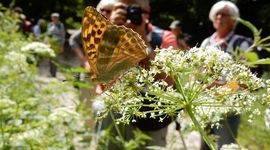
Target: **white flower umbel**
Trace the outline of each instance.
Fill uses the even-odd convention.
[[[9,52],[4,56],[2,60],[2,64],[0,64],[0,71],[1,75],[0,76],[7,76],[13,74],[22,75],[22,73],[27,73],[29,69],[29,64],[27,62],[27,57],[24,55],[20,53],[14,51],[10,51],[12,52]]]
[[[156,57],[152,62],[152,66],[147,70],[139,67],[135,68],[124,74],[118,82],[110,89],[103,94],[103,99],[106,105],[107,110],[113,110],[123,114],[120,121],[129,122],[135,117],[146,117],[147,115],[152,118],[156,118],[160,116],[176,116],[180,110],[186,111],[190,116],[195,125],[201,127],[210,122],[214,123],[222,118],[228,113],[234,113],[253,112],[254,102],[265,102],[270,94],[266,92],[263,96],[255,91],[266,87],[266,83],[252,74],[248,68],[240,64],[236,63],[230,55],[214,47],[200,48],[195,47],[186,52],[169,49],[164,49],[156,50]],[[170,86],[165,82],[158,78],[163,73],[163,78],[172,78],[174,85]],[[149,107],[149,109],[144,111],[140,111],[142,107]],[[252,115],[257,115],[261,112],[255,111]],[[160,121],[164,120],[161,117]]]
[[[31,42],[33,43],[29,43],[23,47],[21,49],[22,52],[32,53],[43,56],[55,57],[55,53],[53,49],[48,45],[40,42]]]

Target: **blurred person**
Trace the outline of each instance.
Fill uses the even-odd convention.
[[[55,12],[51,14],[51,22],[48,23],[47,28],[47,32],[49,36],[52,40],[50,42],[53,48],[54,46],[57,51],[57,52],[62,53],[64,52],[65,36],[65,29],[64,25],[60,20],[60,14]],[[57,68],[55,64],[51,61],[50,62],[50,72],[52,77],[56,77],[57,72]]]
[[[64,25],[60,20],[60,14],[55,12],[51,14],[51,22],[49,22],[47,27],[47,31],[51,39],[52,38],[56,40],[58,45],[60,49],[59,49],[61,53],[64,51],[65,37],[65,29]]]
[[[222,0],[214,4],[210,10],[209,17],[213,24],[213,26],[216,31],[211,36],[207,38],[202,42],[201,47],[213,46],[217,47],[226,52],[230,53],[233,48],[234,50],[238,47],[243,50],[248,49],[251,43],[248,38],[237,34],[236,35],[234,31],[237,24],[237,19],[240,15],[239,14],[239,10],[235,4],[229,1]],[[237,133],[240,120],[240,115],[237,115],[232,112],[225,117],[225,119],[220,121],[220,127],[215,126],[210,129],[210,134],[214,134],[219,136],[217,140],[218,148],[219,149],[225,144],[234,143],[237,136]],[[210,149],[203,140],[201,148],[202,150],[206,150]],[[217,84],[226,84],[221,82],[217,82]]]
[[[37,23],[33,26],[32,31],[32,32],[34,36],[35,40],[44,42],[44,37],[45,37],[47,36],[43,33],[46,33],[46,20],[41,18],[40,18]],[[50,62],[49,58],[41,58],[38,63],[39,73],[39,75],[44,76],[50,76],[51,73],[49,71],[50,66]]]
[[[21,22],[21,29],[24,35],[29,35],[32,31],[32,23],[27,17],[25,14],[21,14],[20,16]]]
[[[21,7],[15,6],[17,7],[12,6],[11,12],[14,17],[19,18],[20,14],[23,14],[23,9]]]
[[[97,11],[101,13],[103,15],[108,19],[110,18],[111,12],[113,8],[113,6],[115,2],[115,0],[100,0],[100,1],[97,5],[96,7]]]
[[[35,26],[34,24],[32,31],[33,29],[33,33],[35,37],[40,38],[38,37],[42,36],[40,35],[46,31],[45,27],[46,29],[46,20],[41,18],[41,20],[40,18]]]
[[[149,20],[150,14],[150,9],[149,0],[143,1],[145,0],[114,0],[120,3],[116,4],[112,12],[110,19],[113,24],[120,25],[124,25],[127,27],[131,28],[135,31],[140,34],[142,38],[145,42],[149,49],[150,48],[154,49],[157,47],[163,48],[167,48],[171,46],[174,48],[177,48],[177,44],[175,38],[175,36],[169,31],[163,30],[158,27],[151,24]],[[131,18],[127,18],[127,9],[126,11],[127,6],[132,6],[131,9],[135,9],[135,11],[138,7],[140,12],[141,10],[141,18],[137,20],[131,20]],[[161,39],[157,39],[157,37],[159,38]]]
[[[150,7],[149,0],[114,0],[118,3],[115,4],[111,13],[110,20],[113,24],[118,25],[123,25],[127,27],[132,29],[139,34],[144,41],[148,48],[147,49],[149,55],[146,59],[142,60],[139,64],[143,67],[148,68],[150,65],[150,60],[154,58],[155,54],[153,50],[158,47],[159,48],[166,48],[171,47],[175,49],[177,48],[177,43],[175,35],[171,32],[166,30],[161,29],[158,27],[151,24],[149,20],[150,14]],[[132,123],[133,127],[137,127],[153,139],[147,143],[147,146],[155,145],[156,146],[166,146],[166,142],[167,128],[168,124],[170,124],[172,120],[171,118],[165,118],[163,122],[159,122],[158,117],[154,119],[149,117],[145,118],[138,118],[135,123]],[[165,75],[161,75],[156,78],[163,79],[167,81],[169,85],[172,85],[173,83],[171,78],[165,78]],[[150,109],[149,107],[145,109]],[[130,132],[131,130],[127,131]]]
[[[182,26],[180,21],[179,20],[175,20],[170,24],[169,29],[170,27],[172,34],[173,32],[177,39],[177,44],[179,49],[184,50],[188,50],[190,48],[186,42],[184,36],[182,29]]]
[[[209,16],[209,17],[213,24],[213,28],[217,31],[211,35],[211,36],[207,38],[202,42],[201,47],[212,46],[216,46],[229,53],[231,53],[229,52],[237,46],[235,44],[244,50],[250,47],[250,43],[246,37],[237,34],[236,35],[234,31],[235,29],[237,24],[237,20],[236,19],[240,16],[239,11],[239,10],[235,4],[231,2],[227,1],[220,1],[213,5],[210,11]]]
[[[32,23],[23,12],[23,9],[20,7],[17,6],[15,7],[11,10],[12,15],[15,19],[19,19],[19,31],[20,31],[25,35],[27,35],[32,32]]]

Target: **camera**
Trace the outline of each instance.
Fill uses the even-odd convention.
[[[128,19],[133,23],[136,25],[141,25],[142,21],[142,16],[141,16],[143,12],[142,8],[137,6],[127,6],[123,8],[127,11],[127,17],[126,15],[127,19]]]

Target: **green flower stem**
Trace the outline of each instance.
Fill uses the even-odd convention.
[[[215,150],[216,149],[214,145],[215,145],[213,141],[210,140],[207,134],[201,127],[194,114],[192,110],[192,109],[191,105],[186,105],[185,109],[189,115],[192,121],[199,131],[202,136],[204,140],[210,148],[211,150]]]
[[[116,124],[114,115],[112,111],[110,111],[110,114],[112,118],[113,122],[114,125],[117,133],[121,139],[123,142],[124,140],[124,139],[117,124]]]
[[[195,92],[191,92],[190,101],[190,102],[193,101],[197,96],[198,98],[198,96],[201,92],[202,90],[203,92],[203,85],[200,86],[194,89],[196,82],[194,82],[192,87],[191,90]],[[202,79],[202,81],[203,83],[207,81],[208,77],[207,75],[204,75]]]
[[[189,102],[188,101],[186,97],[185,93],[183,89],[183,87],[181,83],[180,77],[178,76],[174,76],[174,80],[175,82],[176,88],[178,91],[179,92],[180,92],[183,97],[183,99],[185,102]]]
[[[154,92],[150,90],[147,90],[143,89],[143,91],[147,92],[149,94],[157,96],[157,97],[169,100],[173,102],[179,102],[179,97],[176,97],[171,95],[167,93],[162,90],[157,90],[159,91]],[[147,97],[144,97],[145,100]],[[153,100],[150,98],[149,98],[149,99]]]

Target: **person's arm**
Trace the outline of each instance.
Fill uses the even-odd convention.
[[[73,49],[80,62],[80,64],[83,68],[85,65],[85,63],[87,60],[83,53],[81,48],[75,48]]]
[[[72,35],[71,36],[69,39],[69,43],[72,49],[73,51],[74,49],[75,54],[79,60],[80,61],[80,65],[83,67],[85,67],[87,60],[83,52],[83,49],[81,45],[81,32],[79,32],[81,31],[77,32]]]

